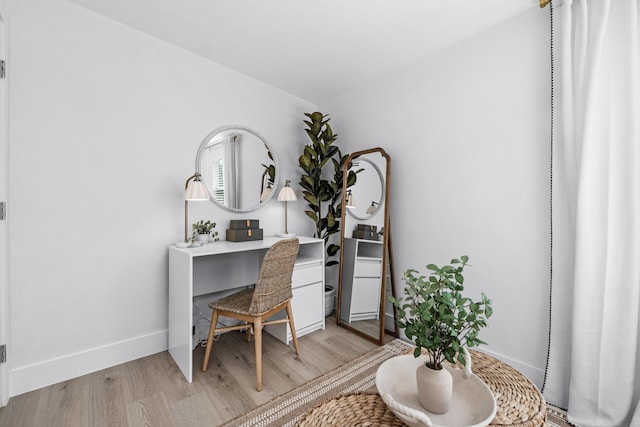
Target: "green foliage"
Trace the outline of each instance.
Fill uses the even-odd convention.
[[[200,234],[204,234],[211,235],[215,241],[219,241],[218,232],[214,230],[216,226],[215,222],[201,220],[191,225],[193,232],[191,238],[192,241],[196,236]]]
[[[267,180],[266,178],[267,183],[273,185],[275,181],[275,165],[271,164],[267,165],[266,164],[262,164],[262,165],[265,169],[263,173],[263,181],[266,176]],[[267,152],[269,159],[273,160],[273,156],[271,152],[265,144],[265,148],[267,148]]]
[[[397,309],[398,315],[397,325],[405,331],[405,335],[415,343],[416,349],[413,356],[418,357],[424,348],[432,360],[426,365],[434,369],[441,369],[444,359],[453,364],[457,361],[465,365],[463,354],[465,348],[475,347],[486,343],[478,338],[479,329],[487,326],[487,319],[493,314],[492,303],[485,294],[481,292],[481,300],[476,302],[462,295],[464,279],[463,270],[468,264],[468,256],[463,256],[459,259],[452,259],[449,265],[440,267],[430,263],[425,267],[431,271],[429,277],[421,276],[418,271],[410,269],[403,272],[403,280],[406,284],[403,298],[388,297]]]
[[[309,127],[305,130],[312,143],[305,146],[302,154],[299,158],[299,166],[304,172],[301,176],[299,184],[301,186],[304,199],[307,203],[309,209],[305,210],[306,215],[315,223],[315,237],[324,239],[327,253],[327,266],[335,265],[339,263],[328,259],[336,255],[340,247],[335,244],[327,244],[330,236],[340,231],[340,221],[342,213],[342,194],[344,167],[348,155],[343,156],[338,146],[334,144],[338,135],[333,133],[327,116],[319,112],[304,114],[310,119],[303,122]],[[333,168],[333,176],[331,180],[327,179],[323,176],[323,170],[330,164]],[[348,171],[347,187],[356,183],[356,172]]]
[[[275,180],[275,166],[273,165],[268,165],[262,164],[262,165],[265,169],[263,175],[267,177],[267,183],[273,185]]]

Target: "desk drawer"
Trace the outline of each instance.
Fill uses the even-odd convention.
[[[357,258],[355,265],[355,277],[381,277],[382,260],[378,259],[363,259]]]
[[[352,305],[351,309],[352,315],[360,313],[377,313],[380,308],[380,290],[381,282],[379,278],[355,278],[353,285]]]
[[[309,264],[295,265],[292,276],[292,287],[294,288],[308,284],[317,282],[321,282],[323,278],[323,267],[322,263],[313,263]]]
[[[321,322],[324,317],[324,309],[323,305],[324,297],[324,292],[322,282],[299,287],[294,290],[291,302],[295,326],[297,331],[305,328],[311,325]]]

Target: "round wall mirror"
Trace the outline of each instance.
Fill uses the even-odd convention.
[[[259,208],[270,200],[275,192],[279,181],[279,165],[277,157],[271,146],[266,139],[253,129],[238,125],[227,125],[216,129],[206,136],[199,147],[196,158],[196,172],[200,173],[203,181],[210,193],[210,200],[217,205],[229,211],[236,212],[250,212]]]
[[[353,196],[353,206],[347,206],[347,210],[348,214],[356,219],[366,220],[376,215],[383,205],[385,192],[385,180],[379,166],[370,158],[359,157],[353,160],[351,170],[358,171],[356,184],[349,188],[348,192]]]

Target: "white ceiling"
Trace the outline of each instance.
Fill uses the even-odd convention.
[[[255,0],[71,0],[77,4],[292,94],[317,104],[350,91],[365,83],[412,64],[429,54],[511,18],[537,6],[537,0]]]

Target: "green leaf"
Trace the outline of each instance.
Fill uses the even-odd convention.
[[[464,366],[466,366],[466,359],[465,359],[463,354],[462,353],[458,353],[457,357],[457,361]]]
[[[357,177],[355,173],[352,172],[354,171],[349,171],[348,175],[347,176],[347,187],[351,187],[351,186],[355,185],[356,181],[357,181]]]
[[[335,217],[329,212],[326,217],[327,219],[327,223],[328,227],[335,227],[336,223]]]
[[[308,117],[312,119],[314,123],[318,122],[322,122],[324,116],[322,113],[318,112],[316,112],[309,114],[305,113]]]
[[[336,255],[340,248],[340,246],[335,244],[330,244],[327,248],[327,252],[329,256],[333,256]]]
[[[299,157],[299,163],[301,166],[308,167],[311,165],[311,157],[305,154],[304,154]]]
[[[338,147],[336,146],[332,146],[327,149],[326,154],[327,157],[331,157],[331,158],[336,155],[338,151]],[[335,139],[334,140],[335,142]]]
[[[314,184],[314,179],[308,175],[302,175],[301,178],[301,183],[303,183],[309,186],[304,188],[311,188]]]
[[[313,205],[316,206],[318,205],[318,201],[316,197],[312,192],[308,190],[303,190],[302,193],[305,200],[306,200]]]
[[[331,200],[331,193],[326,191],[322,191],[320,194],[320,198],[321,202],[325,202]]]
[[[493,310],[491,306],[490,305],[486,305],[485,308],[485,313],[487,318],[491,317],[493,313]]]

